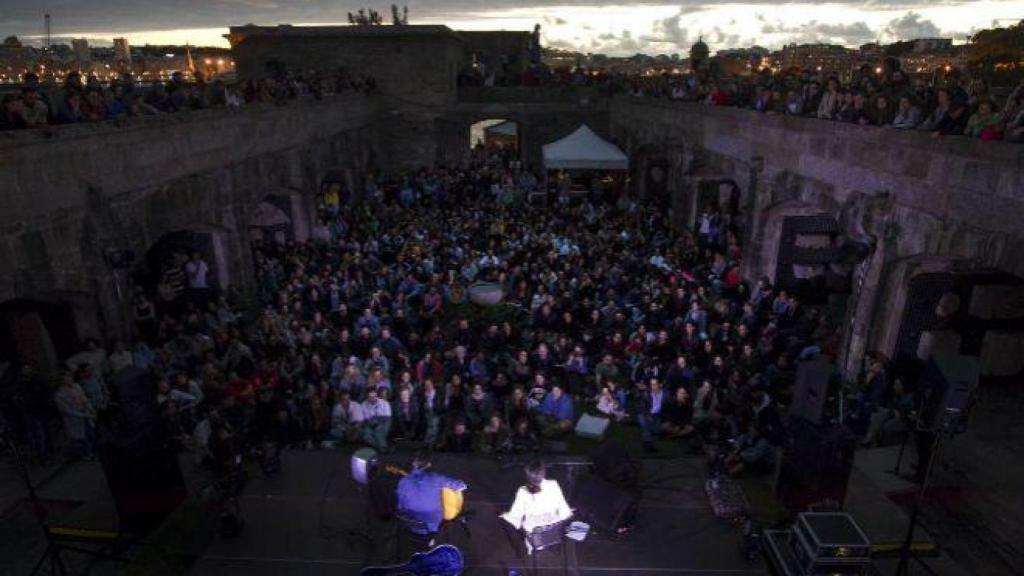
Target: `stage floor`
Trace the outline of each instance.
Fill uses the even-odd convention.
[[[240,501],[246,529],[235,539],[216,539],[192,568],[192,576],[247,576],[300,574],[341,576],[358,574],[364,565],[392,564],[397,558],[394,524],[371,520],[368,531],[364,499],[350,476],[348,452],[324,451],[310,452],[286,451],[280,475],[251,479]],[[713,516],[704,489],[704,467],[702,458],[642,459],[641,478],[642,493],[635,529],[625,536],[592,532],[583,543],[572,543],[567,547],[568,573],[576,575],[767,575],[764,565],[743,559],[741,529]],[[459,477],[469,484],[464,510],[473,511],[468,534],[455,525],[449,532],[449,542],[462,550],[466,564],[465,576],[506,576],[512,567],[525,576],[532,573],[529,560],[518,560],[497,515],[508,508],[523,477],[521,465],[473,456],[439,454],[434,457],[434,470]],[[541,575],[562,573],[562,554],[553,550],[541,553],[537,559]],[[566,467],[555,467],[550,475],[560,480],[567,495],[572,493]],[[407,468],[408,456],[386,456],[383,460]],[[348,534],[350,530],[370,533],[372,544]]]

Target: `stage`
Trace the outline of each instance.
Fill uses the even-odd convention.
[[[391,564],[396,560],[395,523],[367,518],[365,497],[350,477],[348,451],[286,451],[281,472],[277,476],[251,478],[240,500],[246,525],[241,535],[233,539],[217,538],[193,566],[192,576],[295,574],[340,576],[358,574],[364,565]],[[592,531],[585,541],[567,545],[568,573],[576,575],[767,575],[764,565],[743,559],[741,528],[713,516],[704,488],[704,460],[698,457],[639,460],[641,495],[635,528],[625,536]],[[507,509],[524,478],[519,462],[501,462],[480,456],[436,454],[433,470],[459,477],[469,484],[464,510],[471,514],[468,533],[453,525],[447,541],[462,549],[466,565],[465,576],[506,576],[512,567],[525,576],[532,573],[530,560],[517,558],[497,515]],[[574,474],[578,483],[582,467],[552,466],[548,475],[559,480],[573,507],[571,479],[566,475]],[[562,573],[562,551],[550,550],[538,555],[539,574]],[[407,468],[409,455],[386,455],[382,461]],[[370,534],[373,543],[349,536],[351,530]],[[408,543],[403,543],[402,561],[407,560]],[[564,460],[553,455],[548,461]]]

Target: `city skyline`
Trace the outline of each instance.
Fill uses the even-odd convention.
[[[454,0],[409,2],[411,24],[444,24],[459,30],[527,30],[540,23],[545,46],[613,55],[684,53],[700,36],[714,50],[759,45],[774,49],[790,43],[824,42],[854,46],[873,41],[887,42],[924,37],[949,37],[963,42],[972,32],[997,25],[1008,25],[1024,17],[1016,3],[1001,0],[957,1],[922,4],[913,0],[876,0],[867,3],[839,2],[820,4],[797,2],[774,4],[765,1],[682,3],[578,1],[564,0],[557,5],[545,6],[533,0],[515,3]],[[3,32],[33,44],[42,41],[43,12],[49,10],[53,18],[53,38],[65,42],[80,37],[108,45],[113,37],[125,37],[133,44],[186,44],[227,47],[222,36],[230,25],[292,23],[296,25],[346,23],[346,12],[357,10],[361,4],[332,3],[325,0],[307,0],[286,4],[270,0],[164,0],[160,2],[117,0],[99,0],[27,5],[9,0],[0,0],[0,7],[8,16]],[[389,4],[362,4],[386,13]]]

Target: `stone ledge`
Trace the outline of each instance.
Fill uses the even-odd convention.
[[[756,126],[757,130],[768,128],[780,128],[789,131],[816,133],[820,135],[839,134],[850,138],[882,145],[906,145],[924,151],[974,157],[1024,171],[1024,145],[1007,142],[983,142],[979,140],[956,136],[937,137],[928,133],[845,123],[782,115],[768,115],[740,108],[706,106],[701,104],[652,99],[644,99],[620,96],[615,99],[615,104],[677,112],[700,117],[701,121],[716,120],[741,123],[741,126]]]
[[[266,103],[249,104],[238,108],[215,108],[128,118],[91,123],[63,124],[40,129],[6,131],[0,132],[0,155],[13,148],[83,139],[89,139],[138,131],[146,131],[191,124],[200,125],[227,119],[257,119],[285,111],[330,109],[340,104],[376,105],[377,100],[373,95],[357,94],[334,94],[318,100],[310,96],[288,102],[282,105]]]

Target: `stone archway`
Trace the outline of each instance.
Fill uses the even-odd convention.
[[[49,376],[56,376],[61,369],[60,361],[74,354],[78,349],[82,337],[97,336],[96,313],[95,303],[85,295],[61,294],[31,298],[16,298],[0,303],[0,362],[23,362],[31,366],[39,373]]]
[[[283,243],[296,241],[303,242],[309,239],[311,233],[310,214],[307,198],[300,192],[288,189],[266,195],[249,215],[248,220],[249,239],[259,239],[265,242],[274,242]]]
[[[177,296],[188,287],[188,279],[182,271],[187,261],[196,252],[208,265],[207,283],[210,288],[223,290],[229,288],[233,282],[232,263],[236,260],[231,256],[228,230],[213,226],[196,226],[189,228],[165,233],[153,244],[148,248],[144,259],[140,264],[145,268],[141,271],[146,282],[154,288],[160,285],[168,286]]]
[[[489,105],[484,107],[445,116],[438,118],[435,127],[438,145],[438,161],[442,164],[459,165],[469,160],[474,144],[474,135],[481,131],[481,127],[488,127],[492,124],[496,125],[501,121],[515,126],[515,133],[510,142],[514,140],[516,152],[516,159],[528,163],[539,159],[539,143],[532,142],[531,126],[523,114],[507,106]]]
[[[795,200],[779,203],[765,211],[761,217],[763,224],[758,228],[758,232],[751,240],[750,248],[747,252],[750,256],[744,258],[744,277],[752,279],[766,277],[774,281],[779,278],[779,265],[788,266],[812,263],[793,260],[794,252],[799,236],[833,236],[838,230],[835,216],[823,206]],[[819,239],[812,248],[826,248]],[[787,269],[785,276],[792,271]],[[806,218],[804,222],[796,223]]]
[[[509,153],[514,158],[518,159],[521,153],[521,147],[520,138],[522,134],[517,121],[513,119],[501,118],[491,118],[478,121],[470,125],[469,144],[471,151],[482,149],[488,153]]]
[[[883,299],[885,303],[876,317],[879,322],[874,347],[885,352],[902,365],[913,365],[923,360],[934,346],[939,332],[951,335],[950,345],[955,346],[960,354],[980,357],[982,367],[982,376],[986,378],[1010,378],[1024,374],[1024,279],[999,269],[975,267],[971,261],[931,257],[916,257],[902,260],[893,267]]]

